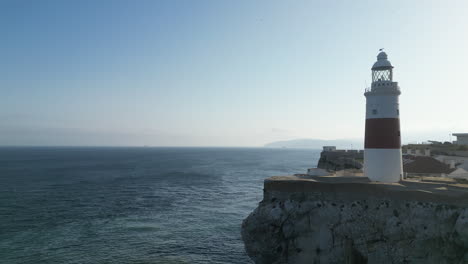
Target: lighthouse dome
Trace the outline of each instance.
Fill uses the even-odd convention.
[[[388,57],[386,53],[382,51],[383,52],[381,52],[377,55],[377,59],[380,60],[387,60]]]
[[[389,69],[393,68],[393,67],[390,61],[388,61],[388,57],[386,53],[382,51],[377,56],[377,60],[374,64],[372,68],[372,70]]]

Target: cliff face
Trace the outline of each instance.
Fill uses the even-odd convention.
[[[465,186],[442,183],[428,183],[406,182],[399,184],[383,184],[371,183],[365,178],[343,178],[317,177],[313,179],[301,179],[292,177],[273,177],[265,181],[264,199],[259,205],[242,223],[242,235],[248,255],[257,263],[449,263],[468,263],[468,198]]]

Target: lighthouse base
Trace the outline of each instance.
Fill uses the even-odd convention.
[[[399,182],[402,177],[403,173],[402,164],[402,155],[401,148],[396,149],[364,149],[364,176],[368,177],[371,181],[386,182],[390,183],[395,182]]]

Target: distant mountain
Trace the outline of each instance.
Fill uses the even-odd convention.
[[[279,141],[268,143],[263,147],[274,148],[307,148],[320,149],[324,146],[335,146],[341,149],[363,149],[363,140],[355,139],[342,139],[332,140],[310,139],[294,139],[296,140]]]

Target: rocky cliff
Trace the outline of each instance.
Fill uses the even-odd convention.
[[[449,182],[418,182],[406,181],[396,184],[373,183],[362,177],[316,177],[309,179],[288,176],[265,179],[264,197],[257,208],[242,223],[242,235],[248,255],[257,263],[439,263],[468,263],[468,186]]]

